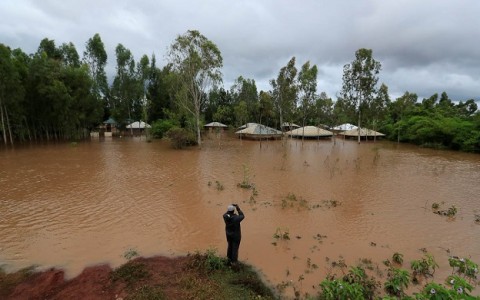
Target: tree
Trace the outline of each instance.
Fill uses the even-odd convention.
[[[148,116],[149,121],[152,122],[156,120],[163,119],[167,117],[167,111],[172,108],[172,85],[168,84],[171,72],[171,66],[166,65],[163,69],[159,69],[156,65],[156,60],[155,55],[152,55],[149,70],[149,77],[147,89],[148,99],[149,99]]]
[[[59,51],[61,58],[61,59],[64,64],[64,65],[73,67],[78,68],[80,67],[80,60],[79,55],[73,43],[71,42],[69,43],[64,43],[60,46]]]
[[[143,93],[143,89],[137,76],[134,59],[129,49],[125,48],[122,44],[118,44],[116,48],[117,66],[117,73],[114,79],[112,89],[112,100],[111,98],[112,114],[117,122],[125,124],[134,120],[140,119],[142,112],[142,106],[141,101]]]
[[[258,96],[256,84],[253,79],[246,79],[241,76],[239,76],[231,88],[231,93],[234,99],[234,102],[238,104],[242,101],[246,102],[247,107],[247,111],[246,120],[258,120]]]
[[[289,122],[292,121],[294,110],[296,108],[297,92],[297,88],[295,80],[297,74],[297,70],[295,66],[295,57],[292,57],[285,67],[282,67],[280,71],[276,80],[274,79],[270,81],[273,89],[272,93],[274,101],[275,107],[278,113],[280,121],[280,126],[282,126],[284,122],[285,117]]]
[[[232,124],[235,118],[233,110],[233,98],[231,93],[223,88],[215,88],[211,90],[208,97],[208,101],[205,113],[206,120],[211,121],[216,121],[227,124]]]
[[[397,132],[397,141],[400,142],[401,134],[402,129],[404,129],[404,122],[403,120],[405,116],[409,114],[409,113],[414,107],[417,101],[418,97],[415,93],[409,93],[407,90],[404,94],[389,105],[389,114],[391,119],[390,121],[393,125]]]
[[[334,102],[325,92],[321,92],[319,96],[315,98],[313,106],[313,114],[311,117],[313,121],[318,125],[322,124],[326,125],[330,127],[336,125],[336,118],[337,116],[334,112]]]
[[[370,103],[373,99],[377,91],[376,86],[378,79],[378,75],[381,68],[381,64],[373,58],[371,49],[362,48],[356,51],[355,60],[351,63],[344,66],[343,82],[341,96],[347,101],[351,103],[355,108],[358,119],[358,127],[361,128],[361,121],[362,111],[369,107]],[[360,144],[360,131],[359,129],[358,141]]]
[[[262,125],[262,121],[266,121],[265,122],[268,127],[269,123],[268,120],[273,118],[274,116],[274,107],[272,94],[268,92],[260,91],[259,96],[259,110],[258,108],[259,116],[259,120]]]
[[[0,81],[0,127],[5,145],[10,141],[11,145],[13,145],[12,123],[12,112],[17,105],[19,98],[23,96],[23,87],[20,80],[21,78],[15,64],[11,49],[0,43],[0,78],[2,78]]]
[[[180,85],[178,88],[177,99],[184,108],[194,117],[197,136],[198,145],[201,146],[200,124],[201,116],[201,109],[205,102],[207,88],[214,86],[222,81],[222,75],[220,69],[223,65],[223,60],[219,49],[213,42],[209,40],[198,31],[194,30],[189,30],[183,35],[177,37],[171,46],[169,52],[168,57],[174,71],[177,72]]]
[[[107,61],[108,57],[103,43],[99,34],[97,33],[86,42],[86,48],[83,54],[83,62],[87,64],[90,76],[93,82],[92,91],[96,98],[99,100],[102,98],[104,99],[104,106],[108,108],[107,98],[106,97],[108,94],[108,86],[105,68]]]
[[[367,110],[367,118],[368,123],[372,128],[375,132],[379,127],[379,123],[384,119],[387,109],[387,108],[391,101],[388,92],[388,87],[384,84],[382,84],[379,89],[377,94],[374,98]]]
[[[147,123],[148,118],[148,114],[149,100],[147,96],[147,88],[149,83],[150,73],[150,64],[149,59],[147,55],[143,55],[137,65],[137,75],[141,89],[142,97],[141,95],[142,102],[141,100],[142,110],[142,120]],[[145,132],[148,139],[149,133],[148,128],[145,128]]]
[[[302,127],[304,128],[307,115],[308,111],[310,111],[314,101],[316,92],[317,84],[317,76],[318,70],[316,64],[310,67],[310,63],[308,60],[302,67],[301,71],[298,74],[298,87],[302,120]],[[302,145],[304,138],[304,133],[303,131],[302,140]]]

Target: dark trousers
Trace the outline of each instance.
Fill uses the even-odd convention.
[[[228,246],[227,249],[227,255],[229,262],[237,262],[238,260],[238,253],[241,239],[235,238],[231,238],[227,237]]]

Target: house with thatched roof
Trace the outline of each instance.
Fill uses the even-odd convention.
[[[258,140],[261,139],[279,139],[283,136],[282,132],[278,130],[261,124],[253,123],[247,123],[248,126],[234,133],[238,136],[242,138]]]
[[[333,136],[333,132],[320,128],[316,126],[304,126],[306,127],[302,127],[286,132],[285,134],[294,138],[303,138],[312,139],[325,138],[329,138]]]
[[[339,132],[338,135],[343,136],[346,138],[358,138],[359,134],[361,139],[376,139],[381,138],[385,136],[385,134],[369,129],[365,128],[364,128],[355,128],[357,129],[346,130],[348,131]]]
[[[206,125],[205,123],[204,128],[209,130],[209,132],[210,132],[214,130],[227,130],[228,128],[228,126],[219,122],[212,122],[207,124]]]

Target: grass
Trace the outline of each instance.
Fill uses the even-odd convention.
[[[121,266],[114,270],[111,274],[111,279],[113,282],[122,281],[126,283],[129,288],[133,287],[135,283],[141,280],[146,279],[150,277],[150,273],[146,269],[145,264],[134,261],[130,261],[125,264]]]
[[[3,299],[12,292],[16,285],[24,281],[30,277],[34,272],[35,266],[31,266],[20,270],[18,272],[7,274],[4,270],[0,268],[0,299]]]
[[[208,250],[204,253],[198,252],[191,256],[191,260],[187,265],[187,269],[195,271],[198,274],[191,274],[191,276],[186,276],[182,281],[183,288],[187,290],[190,296],[195,299],[275,299],[275,296],[270,288],[263,282],[259,276],[251,266],[239,262],[231,266],[228,265],[226,259],[218,257],[214,250]]]

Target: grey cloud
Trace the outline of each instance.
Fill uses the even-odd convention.
[[[109,56],[108,72],[113,76],[115,68],[114,49],[119,42],[130,49],[137,60],[144,54],[149,55],[155,53],[159,66],[165,64],[164,57],[168,47],[176,37],[190,29],[198,30],[218,46],[224,59],[224,84],[226,89],[239,75],[255,80],[259,89],[270,89],[269,80],[275,78],[280,70],[292,56],[296,56],[298,69],[307,60],[319,67],[318,89],[333,97],[341,89],[343,65],[354,61],[355,51],[361,48],[373,49],[374,58],[383,63],[379,81],[387,84],[392,95],[398,96],[407,91],[416,93],[421,97],[446,91],[452,99],[463,100],[473,98],[480,99],[480,53],[475,47],[480,31],[480,2],[476,0],[412,0],[382,1],[378,0],[350,1],[346,0],[330,1],[307,0],[299,2],[284,0],[246,1],[231,1],[209,0],[203,1],[169,0],[114,1],[110,0],[62,1],[58,0],[5,0],[0,2],[0,41],[14,48],[19,47],[29,53],[35,52],[40,40],[47,37],[56,41],[57,45],[70,41],[75,44],[79,53],[83,53],[85,42],[97,32],[101,35]]]

